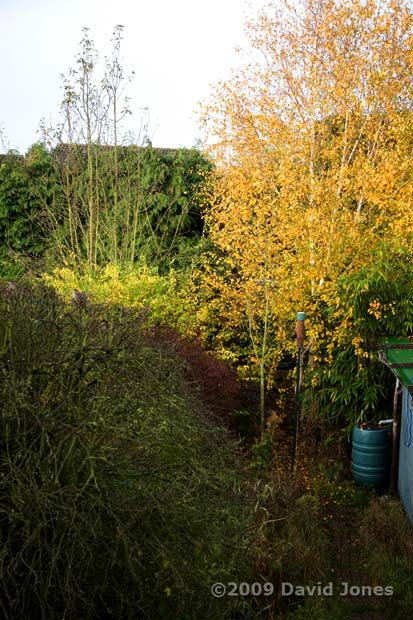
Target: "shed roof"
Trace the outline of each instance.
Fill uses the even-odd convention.
[[[384,337],[379,339],[379,355],[382,362],[391,369],[393,373],[410,393],[413,397],[413,336],[407,337]]]

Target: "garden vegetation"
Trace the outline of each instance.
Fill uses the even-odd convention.
[[[0,157],[0,367],[1,373],[0,496],[0,616],[6,619],[219,619],[344,618],[346,611],[339,601],[304,601],[280,596],[282,582],[310,584],[329,579],[336,550],[328,535],[332,490],[343,495],[352,512],[366,515],[354,524],[374,580],[396,579],[400,614],[410,608],[411,590],[400,585],[412,562],[410,537],[401,553],[403,520],[396,503],[364,502],[346,478],[346,463],[331,463],[331,453],[342,455],[352,426],[359,420],[387,418],[392,385],[376,354],[378,336],[413,335],[412,206],[413,11],[406,0],[285,0],[271,3],[247,24],[248,61],[215,89],[200,113],[207,135],[202,149],[154,149],[143,117],[137,135],[123,135],[122,120],[132,112],[126,89],[131,78],[120,64],[123,26],[114,27],[111,56],[102,63],[88,29],[84,29],[75,65],[64,78],[60,121],[54,128],[42,123],[42,140],[23,155],[12,151]],[[295,320],[297,311],[307,312],[298,462],[291,474],[288,453],[296,355]],[[272,582],[274,597],[214,599],[209,588],[215,582]],[[305,451],[316,446],[323,454],[321,484]],[[382,517],[394,524],[394,544],[382,537]]]

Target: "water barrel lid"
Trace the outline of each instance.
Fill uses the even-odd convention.
[[[373,421],[367,421],[365,422],[359,423],[358,427],[362,430],[383,430],[383,427],[381,426],[377,423]]]

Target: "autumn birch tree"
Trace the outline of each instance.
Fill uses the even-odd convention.
[[[218,84],[203,111],[207,147],[217,165],[215,185],[216,200],[207,217],[211,235],[228,268],[223,274],[211,269],[204,281],[220,293],[217,300],[221,313],[239,324],[254,315],[263,339],[270,339],[270,345],[261,346],[262,357],[268,356],[268,349],[280,351],[293,348],[293,322],[296,310],[306,310],[310,316],[315,302],[336,303],[335,284],[339,275],[355,271],[371,261],[377,242],[397,237],[404,246],[412,242],[413,181],[412,177],[413,13],[404,0],[280,0],[270,5],[246,26],[250,44],[247,65],[232,74],[227,82]],[[316,361],[318,344],[332,337],[324,332],[323,324],[310,323],[309,337],[313,340]],[[272,283],[269,297],[258,293],[261,281]],[[271,315],[271,326],[263,318]]]

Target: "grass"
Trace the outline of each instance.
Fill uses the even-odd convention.
[[[388,600],[387,610],[393,619],[404,618],[410,613],[413,606],[413,586],[411,580],[413,565],[413,529],[404,512],[400,500],[387,496],[373,498],[363,516],[360,533],[366,560],[366,564],[373,583],[392,586],[394,593]]]
[[[379,494],[373,489],[358,486],[348,478],[346,470],[334,462],[329,468],[319,462],[310,472],[311,494],[315,496],[320,504],[324,529],[329,545],[329,557],[325,571],[320,580],[322,584],[334,581],[334,592],[340,592],[339,584],[345,579],[350,585],[393,588],[393,596],[331,597],[309,597],[297,606],[294,600],[291,611],[287,611],[279,617],[318,620],[327,617],[332,620],[345,620],[354,617],[361,617],[382,619],[391,617],[395,620],[404,619],[413,606],[411,581],[410,577],[413,564],[413,530],[403,510],[401,503],[397,498]]]

